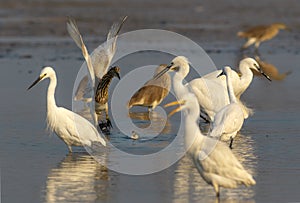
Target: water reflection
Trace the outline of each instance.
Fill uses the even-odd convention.
[[[144,133],[154,133],[169,134],[171,131],[171,122],[170,124],[169,119],[166,118],[167,116],[158,111],[152,111],[150,112],[129,112],[128,115],[129,117],[136,126],[141,129],[146,129],[146,131],[149,131]]]
[[[59,164],[56,168],[51,169],[47,178],[46,184],[45,195],[45,202],[52,202],[92,202],[96,200],[106,200],[107,196],[108,176],[108,171],[106,167],[102,166],[97,162],[89,155],[85,153],[74,153],[72,154],[68,154]]]
[[[292,71],[288,71],[283,73],[279,73],[279,72],[275,65],[272,64],[265,61],[262,61],[260,57],[256,55],[255,58],[258,63],[263,71],[273,80],[282,80],[286,78],[286,76],[290,74],[291,72]],[[254,75],[261,76],[261,74],[256,71],[253,71]]]
[[[186,156],[185,155],[178,163],[175,169],[173,187],[173,202],[216,202],[220,201],[215,197],[214,189],[204,181],[201,177],[193,163],[191,159]],[[233,152],[248,172],[250,172],[255,178],[256,176],[257,158],[255,154],[254,143],[253,139],[249,136],[245,136],[240,134],[235,138]],[[247,188],[243,186],[241,186],[236,189],[229,189],[221,188],[220,202],[255,202],[253,199],[255,195],[255,186]]]

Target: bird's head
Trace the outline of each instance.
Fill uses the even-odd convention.
[[[227,75],[229,75],[231,70],[232,70],[229,66],[225,66],[222,70],[222,72],[216,77],[219,77],[223,75],[229,76]]]
[[[291,29],[286,25],[282,23],[275,23],[272,25],[278,29],[286,30],[291,31]]]
[[[252,58],[246,58],[242,60],[241,60],[240,64],[240,68],[242,66],[250,67],[249,68],[256,71],[260,73],[267,79],[270,81],[271,81],[270,77],[264,73],[260,66],[259,65],[257,61]]]
[[[154,79],[156,79],[160,77],[165,73],[169,71],[173,71],[179,74],[183,77],[185,77],[189,72],[189,62],[187,58],[183,56],[178,56],[174,58],[171,63],[160,72],[154,76]]]
[[[112,67],[109,71],[113,74],[113,76],[118,78],[120,81],[120,67],[116,66]]]
[[[47,78],[49,78],[55,76],[55,72],[52,67],[46,67],[42,69],[40,74],[38,78],[32,83],[33,84],[29,86],[27,90],[31,89],[34,86],[39,82]]]

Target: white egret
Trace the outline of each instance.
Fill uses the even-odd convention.
[[[213,124],[212,125],[212,129],[209,135],[212,137],[216,137],[221,139],[223,141],[231,141],[229,147],[232,148],[233,139],[234,139],[238,131],[241,129],[244,122],[244,115],[241,106],[238,104],[237,99],[234,93],[231,80],[231,76],[232,72],[233,72],[229,66],[225,66],[219,77],[222,75],[226,75],[227,88],[229,97],[230,103],[224,107],[215,115]]]
[[[156,78],[153,78],[146,82],[140,89],[136,91],[129,101],[127,105],[129,109],[134,106],[143,106],[148,107],[148,111],[155,109],[163,100],[169,93],[171,85],[171,80],[169,74],[166,73],[159,78],[155,79]],[[160,64],[156,69],[154,74],[156,75],[157,74],[167,67],[168,66],[164,64]]]
[[[197,122],[199,117],[200,110],[199,105],[197,99],[194,94],[188,92],[187,94],[184,94],[184,100],[179,103],[183,104],[176,110],[185,109],[184,124],[184,128],[185,144],[188,149],[188,154],[192,159],[197,169],[201,176],[208,184],[212,185],[216,193],[216,196],[219,197],[220,193],[220,187],[229,188],[237,188],[241,184],[248,186],[255,185],[256,183],[251,174],[248,173],[237,159],[230,149],[222,142],[210,137],[202,135]]]
[[[253,77],[253,73],[251,69],[261,73],[264,76],[269,80],[271,81],[271,80],[262,70],[259,66],[257,62],[252,58],[246,58],[242,60],[241,60],[239,64],[239,68],[241,75],[241,77],[237,72],[233,71],[232,70],[232,74],[230,75],[234,93],[237,99],[238,104],[239,103],[243,110],[245,119],[249,117],[252,113],[252,110],[244,105],[242,101],[240,99],[241,96],[249,86],[251,84]],[[212,80],[221,85],[226,89],[227,87],[226,78],[224,77],[216,77],[223,71],[221,70],[217,70],[205,75],[201,78],[193,80],[190,84],[194,87],[194,91],[199,91],[198,89],[203,81],[200,80],[204,79],[207,79]],[[215,105],[215,108],[213,108],[212,113],[210,112],[212,115],[220,111],[220,107],[224,107],[224,103],[218,103],[214,102],[220,105]],[[216,100],[214,97],[218,95],[212,94],[214,95],[210,95],[212,100]],[[229,99],[226,98],[225,101],[226,101],[225,105],[229,104]],[[210,85],[209,88],[212,88],[212,85]],[[226,95],[228,95],[227,92],[226,90]]]
[[[198,102],[198,98],[196,98],[194,94],[189,91],[189,85],[183,85],[182,82],[185,76],[188,72],[188,69],[184,66],[188,65],[187,60],[185,57],[180,56],[173,59],[172,64],[168,66],[170,70],[174,70],[175,74],[172,81],[173,81],[174,90],[177,97],[182,105],[170,113],[174,113],[185,108],[184,127],[185,144],[188,149],[188,153],[191,157],[201,176],[207,183],[213,186],[217,197],[220,193],[220,187],[231,188],[236,188],[239,184],[243,184],[246,186],[254,185],[256,183],[252,176],[246,171],[231,151],[225,144],[207,136],[203,136],[198,126],[198,120],[200,112],[200,108]]]
[[[216,112],[229,103],[228,95],[226,89],[222,85],[217,82],[213,80],[205,79],[201,78],[197,78],[184,85],[192,89],[198,99],[199,105],[204,108],[205,111],[209,117],[212,122]],[[154,77],[159,78],[168,71],[174,71],[178,74],[174,74],[174,78],[179,81],[183,81],[189,72],[189,64],[188,59],[182,56],[177,56],[179,57],[174,58],[170,66],[168,66]],[[182,87],[177,87],[173,81],[173,87],[176,92],[176,88],[180,88]]]
[[[207,115],[209,120],[213,122],[215,114],[221,110],[222,108],[230,103],[227,91],[227,85],[225,77],[216,78],[223,70],[218,70],[204,76],[200,78],[197,78],[189,82],[189,84],[198,99],[199,104],[203,110]],[[253,69],[258,71],[262,74],[269,80],[271,79],[259,68],[257,63],[254,59],[250,58],[245,59],[241,60],[239,67],[241,73],[241,77],[234,71],[232,71],[231,78],[233,89],[237,99],[238,104],[240,105],[244,113],[244,118],[248,118],[248,117],[252,112],[252,110],[246,107],[240,100],[241,94],[245,91],[252,81],[253,75],[252,71],[249,69]],[[180,66],[186,70],[182,76],[184,79],[189,72],[189,66],[188,61],[178,57],[173,66]],[[170,69],[170,67],[168,67],[155,77],[157,78],[162,75]]]
[[[96,128],[87,120],[81,116],[69,110],[62,107],[57,107],[55,99],[55,91],[57,83],[56,72],[50,67],[46,67],[42,69],[39,78],[27,89],[30,89],[39,82],[49,77],[50,81],[48,88],[47,97],[47,124],[49,129],[55,132],[60,139],[68,146],[69,152],[72,152],[72,146],[91,146],[100,143],[104,146],[106,146],[106,142],[99,134]]]

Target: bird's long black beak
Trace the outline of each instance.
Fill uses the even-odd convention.
[[[167,72],[169,71],[172,66],[172,64],[168,66],[160,72],[153,77],[155,80],[159,78]]]
[[[120,81],[120,74],[118,73],[116,73],[116,75]]]
[[[256,67],[263,76],[270,81],[272,81],[269,76],[265,74],[261,68],[255,64]]]
[[[44,78],[40,76],[32,83],[33,84],[29,86],[27,90],[29,90],[30,89],[43,79]]]
[[[216,77],[218,78],[223,75],[225,75],[223,71]]]

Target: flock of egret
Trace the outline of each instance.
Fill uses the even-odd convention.
[[[215,71],[184,84],[183,81],[190,71],[189,59],[183,56],[176,56],[169,65],[160,65],[156,70],[152,79],[148,81],[132,96],[127,105],[128,109],[134,106],[145,106],[150,111],[160,104],[168,94],[172,85],[178,101],[167,104],[165,107],[180,104],[180,106],[171,112],[169,116],[183,109],[184,113],[184,121],[185,145],[202,178],[213,187],[219,197],[220,187],[235,188],[240,184],[250,186],[256,183],[252,176],[244,168],[231,151],[233,140],[241,129],[245,119],[251,115],[251,109],[247,108],[240,98],[253,79],[253,73],[251,69],[256,71],[271,80],[263,71],[256,60],[252,58],[246,58],[240,61],[238,73],[227,66],[220,70]],[[76,23],[73,19],[69,19],[67,26],[68,32],[82,52],[85,59],[89,74],[81,81],[75,95],[74,99],[87,101],[100,108],[95,109],[105,110],[107,126],[111,126],[110,120],[108,116],[108,88],[113,77],[120,77],[120,67],[108,68],[116,51],[116,43],[119,32],[127,17],[123,17],[119,22],[113,24],[108,34],[106,43],[90,55],[85,45]],[[50,79],[47,96],[47,123],[49,128],[56,133],[61,140],[67,145],[70,152],[72,152],[72,146],[86,146],[101,145],[105,147],[107,141],[97,129],[98,123],[94,125],[83,117],[65,108],[56,106],[55,95],[55,90],[57,83],[56,72],[50,67],[45,67],[41,72],[38,78],[28,89],[30,89],[39,82],[47,78]],[[244,32],[239,32],[238,36],[250,38],[243,47],[247,47],[254,43],[257,48],[261,42],[274,37],[280,29],[287,29],[283,24],[273,24],[269,27],[257,27]],[[200,116],[206,120],[212,123],[208,135],[204,136],[199,128],[198,120]],[[138,135],[133,131],[132,139],[138,139]],[[218,141],[230,141],[229,147],[223,142]],[[169,71],[175,72],[171,79]]]
[[[182,82],[188,72],[188,68],[189,66],[188,61],[184,56],[179,56],[174,58],[170,66],[167,67],[166,70],[176,71],[173,80],[173,84],[175,93],[179,101],[180,107],[170,113],[174,113],[183,109],[185,114],[184,123],[184,129],[185,143],[188,153],[191,157],[201,176],[207,183],[213,186],[217,196],[219,196],[220,187],[231,188],[236,188],[239,184],[243,184],[247,186],[253,185],[256,183],[252,176],[246,171],[231,151],[223,142],[219,142],[212,137],[203,135],[199,129],[198,120],[200,113],[199,100],[193,92],[192,88],[189,83],[183,86]],[[224,115],[225,120],[221,120],[221,130],[219,136],[221,136],[224,129],[222,131],[222,124],[223,126],[225,121],[227,125],[235,129],[235,121],[229,123]],[[229,67],[225,67],[223,71],[228,79],[229,83],[231,82],[229,77],[231,69]],[[233,114],[238,113],[243,114],[238,104],[237,103],[237,110]],[[225,111],[236,110],[232,108],[227,108],[230,104],[224,107]],[[231,83],[229,93],[233,94]]]

